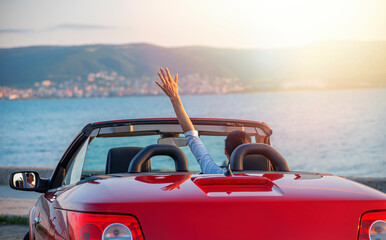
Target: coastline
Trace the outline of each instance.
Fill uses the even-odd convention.
[[[386,89],[386,85],[381,85],[379,86],[358,86],[336,87],[310,88],[292,88],[262,89],[258,89],[239,91],[233,91],[222,93],[186,93],[180,95],[183,96],[196,96],[219,95],[231,95],[238,94],[236,95],[251,94],[278,93],[292,93],[315,92],[335,91],[356,90],[369,90]],[[165,96],[161,93],[153,94],[146,94],[137,93],[133,94],[120,96],[113,95],[103,96],[95,97],[97,96],[87,97],[83,96],[61,97],[37,97],[21,98],[9,99],[0,97],[0,101],[12,101],[35,100],[56,100],[79,99],[95,99],[118,98],[145,97],[150,97]],[[24,89],[17,89],[20,90],[26,90]],[[6,86],[0,86],[1,88]]]

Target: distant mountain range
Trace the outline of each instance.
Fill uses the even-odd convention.
[[[331,87],[386,87],[386,41],[368,42],[346,41],[324,41],[302,46],[283,49],[252,49],[248,50],[223,48],[195,47],[167,48],[146,44],[108,45],[60,46],[47,46],[0,49],[0,86],[5,86],[19,88],[31,87],[36,82],[47,80],[58,83],[63,81],[80,77],[87,79],[87,74],[101,71],[116,72],[130,81],[131,78],[152,77],[156,78],[156,74],[160,67],[168,67],[174,72],[178,72],[183,80],[183,75],[199,73],[210,78],[221,77],[237,78],[252,89],[267,88],[281,86],[300,86],[317,85]]]

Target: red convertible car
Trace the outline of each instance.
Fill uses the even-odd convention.
[[[386,239],[386,195],[376,190],[331,174],[290,171],[285,159],[270,146],[271,128],[254,121],[223,119],[191,119],[216,164],[225,166],[224,143],[225,135],[234,130],[243,130],[252,137],[253,143],[240,145],[232,154],[227,174],[201,174],[197,163],[187,146],[177,119],[136,119],[93,123],[86,125],[69,146],[49,179],[40,178],[38,173],[33,171],[14,172],[10,177],[10,186],[15,189],[43,193],[29,212],[29,232],[25,239],[80,239],[84,240],[143,239],[295,239],[313,240],[350,239]]]

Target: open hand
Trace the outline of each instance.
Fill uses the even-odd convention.
[[[175,75],[175,77],[174,81],[167,67],[166,69],[165,67],[166,75],[163,69],[162,68],[160,69],[161,73],[159,71],[158,73],[159,77],[163,84],[162,86],[158,81],[155,81],[159,86],[165,93],[170,99],[172,99],[179,98],[178,89],[178,74]]]

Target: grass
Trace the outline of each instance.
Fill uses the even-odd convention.
[[[7,215],[0,215],[0,225],[28,225],[28,217],[26,216]]]

